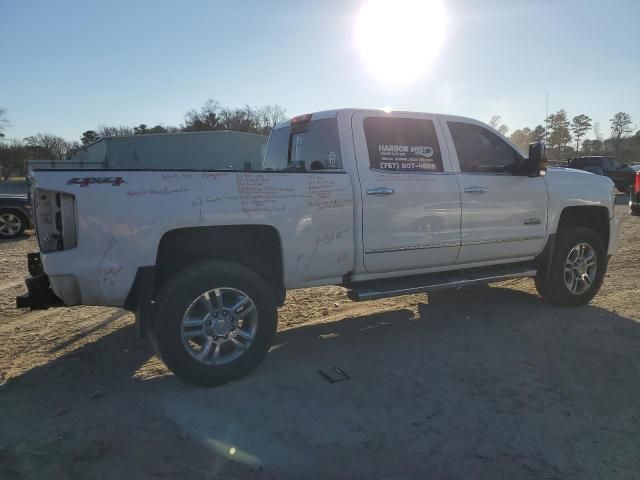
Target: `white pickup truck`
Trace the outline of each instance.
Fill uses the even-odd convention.
[[[139,335],[149,334],[158,355],[177,376],[196,385],[216,385],[244,376],[266,355],[276,331],[278,305],[283,305],[288,289],[333,285],[346,286],[352,300],[357,301],[532,276],[542,298],[553,304],[572,306],[589,302],[599,289],[619,235],[619,222],[614,215],[614,185],[609,178],[571,169],[547,169],[544,144],[532,144],[528,156],[500,134],[483,123],[467,118],[433,114],[345,109],[301,116],[277,125],[270,136],[262,171],[41,170],[33,172],[32,195],[40,253],[29,254],[28,294],[17,298],[18,307],[34,309],[84,304],[120,307],[135,312]]]

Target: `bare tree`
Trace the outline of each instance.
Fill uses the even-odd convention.
[[[4,108],[0,107],[0,138],[4,138],[6,129],[9,125],[9,121],[6,117],[6,108]]]
[[[73,141],[68,144],[68,148],[65,157],[65,159],[69,159],[74,155],[85,147],[86,146],[77,141]]]
[[[501,116],[497,115],[493,115],[495,116],[492,116],[489,122],[489,125],[493,128],[497,130],[500,124],[501,118]]]
[[[602,143],[603,141],[603,135],[601,131],[600,123],[596,121],[593,125],[592,129],[596,140]]]
[[[255,133],[258,131],[257,116],[253,108],[246,104],[245,107],[234,109],[225,108],[220,112],[221,123],[224,130],[227,130],[240,132]]]
[[[114,126],[100,125],[97,132],[100,137],[104,137],[127,136],[134,135],[134,129],[128,126]]]
[[[632,133],[632,129],[631,127],[632,123],[630,115],[624,112],[618,112],[610,119],[611,125],[611,134],[613,138],[620,139]]]
[[[618,112],[610,119],[611,125],[611,133],[614,149],[616,156],[619,154],[621,140],[632,132],[631,124],[632,126],[631,116],[624,112]]]
[[[249,105],[239,108],[222,107],[219,102],[209,98],[200,110],[190,109],[185,115],[185,123],[182,131],[198,131],[227,130],[251,133],[268,134],[275,125],[285,119],[285,111],[280,105],[268,105],[256,108]]]
[[[200,110],[200,111],[193,109],[188,111],[185,115],[185,124],[182,130],[187,132],[192,131],[206,131],[223,129],[221,122],[221,114],[223,109],[219,103],[212,99],[208,99]]]
[[[24,140],[27,146],[32,148],[37,147],[41,149],[53,160],[61,160],[65,158],[70,148],[70,144],[61,137],[47,133],[38,133],[38,134],[25,138]]]
[[[266,105],[266,106],[258,108],[256,112],[260,133],[269,134],[275,125],[285,120],[286,116],[286,112],[284,108],[279,105]]]
[[[24,161],[27,156],[27,151],[20,140],[12,140],[6,144],[0,144],[0,177],[7,181],[10,175],[22,175],[24,172]]]

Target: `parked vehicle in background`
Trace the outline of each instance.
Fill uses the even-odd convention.
[[[22,234],[24,230],[31,227],[31,208],[27,195],[0,195],[0,239],[14,238]]]
[[[609,177],[614,183],[619,192],[627,193],[633,185],[635,180],[635,170],[631,167],[623,163],[614,157],[608,156],[585,156],[569,159],[567,167],[577,169],[588,171],[592,173]]]
[[[630,192],[630,198],[629,203],[630,213],[634,215],[640,215],[640,165],[632,165],[632,167],[636,172],[634,185]]]
[[[542,298],[555,305],[576,306],[589,302],[601,287],[609,257],[617,247],[620,223],[615,217],[614,186],[610,179],[566,168],[548,169],[543,143],[531,144],[528,157],[496,130],[469,118],[433,114],[346,109],[305,115],[277,125],[270,136],[261,171],[244,171],[34,170],[32,188],[40,252],[29,254],[28,294],[17,298],[17,307],[42,308],[83,304],[121,307],[135,312],[139,334],[148,333],[159,357],[181,378],[197,385],[215,385],[239,378],[254,368],[269,350],[277,328],[277,306],[284,304],[287,290],[328,285],[344,285],[351,300],[361,301],[531,276]]]

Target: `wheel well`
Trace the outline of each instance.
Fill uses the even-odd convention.
[[[272,287],[276,300],[281,306],[284,302],[285,292],[284,286],[282,252],[279,234],[273,227],[261,225],[243,225],[239,226],[224,226],[196,227],[173,230],[165,233],[161,239],[157,253],[154,291],[158,290],[169,277],[187,265],[207,259],[222,259],[232,261],[251,269],[259,275]]]
[[[7,212],[19,215],[22,219],[28,220],[26,215],[20,209],[13,207],[0,207],[0,213],[7,213]]]
[[[562,212],[559,220],[558,229],[564,226],[581,226],[592,230],[597,233],[601,239],[606,250],[608,249],[609,235],[609,219],[607,207],[597,206],[574,206],[565,208]]]

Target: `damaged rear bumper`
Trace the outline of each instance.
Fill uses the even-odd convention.
[[[64,305],[61,299],[55,295],[51,287],[49,279],[43,269],[41,260],[40,253],[28,253],[28,270],[31,275],[25,281],[28,291],[27,293],[16,297],[16,308],[28,308],[32,310],[43,310],[52,307],[60,307]]]

